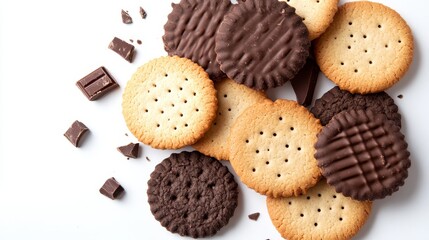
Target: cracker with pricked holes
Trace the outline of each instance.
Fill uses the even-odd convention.
[[[259,91],[253,90],[230,79],[225,79],[220,82],[215,83],[215,87],[217,91],[218,105],[218,114],[211,128],[193,147],[204,154],[214,157],[219,160],[229,160],[229,150],[230,144],[229,135],[231,127],[237,117],[247,108],[255,103],[263,101],[266,97],[264,93]]]
[[[273,102],[269,100],[254,105],[245,110],[236,120],[231,129],[230,144],[230,162],[242,182],[259,193],[275,197],[298,195],[305,193],[307,189],[316,184],[321,174],[314,156],[314,145],[317,140],[316,136],[321,129],[320,122],[304,107],[294,101],[280,99]]]
[[[217,104],[216,90],[207,73],[199,66],[190,60],[176,56],[172,57],[161,57],[150,61],[139,68],[128,82],[123,94],[122,108],[126,124],[135,137],[143,143],[159,149],[176,149],[193,144],[202,137],[205,132],[209,129],[216,116]]]
[[[267,197],[267,206],[270,217],[274,225],[281,235],[289,240],[300,239],[349,239],[354,236],[365,223],[371,211],[372,202],[367,201],[363,202],[354,200],[335,192],[335,189],[327,184],[324,178],[319,183],[308,191],[307,194],[298,197],[280,198]]]
[[[296,9],[296,13],[303,18],[303,23],[307,26],[309,33],[309,39],[313,40],[320,36],[328,27],[332,21],[335,14],[337,10],[339,0],[280,0],[285,2]]]
[[[346,3],[340,6],[332,24],[317,41],[315,48],[315,56],[322,72],[342,89],[350,92],[363,94],[383,91],[398,82],[408,69],[412,61],[413,55],[413,38],[411,30],[403,18],[395,11],[390,8],[379,3],[358,1]]]

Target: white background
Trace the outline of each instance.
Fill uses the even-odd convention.
[[[171,9],[170,1],[128,0],[124,1],[80,0],[67,1],[31,0],[0,1],[0,239],[179,239],[180,237],[165,230],[151,215],[146,195],[147,181],[156,164],[169,155],[172,151],[159,151],[143,145],[141,158],[127,161],[115,148],[136,141],[125,126],[121,113],[121,95],[127,81],[136,68],[151,59],[165,54],[161,38],[166,18]],[[367,223],[354,239],[427,239],[429,204],[429,165],[428,152],[429,134],[428,119],[429,87],[428,48],[426,44],[429,38],[427,11],[429,5],[424,1],[380,0],[385,4],[397,10],[411,26],[415,39],[415,57],[410,70],[400,82],[388,91],[399,106],[403,119],[403,132],[406,136],[412,156],[412,164],[405,186],[392,196],[374,203],[372,213]],[[281,238],[271,223],[265,207],[265,198],[240,184],[239,206],[229,224],[212,239],[277,239]],[[75,82],[103,64],[122,87],[93,102],[88,101],[76,86]],[[106,47],[114,36],[127,40],[133,38],[138,56],[131,65]],[[63,134],[74,120],[80,120],[91,129],[81,148],[74,148]],[[97,192],[106,179],[113,176],[125,187],[126,193],[122,199],[113,201]],[[291,87],[287,85],[268,92],[271,98],[281,97],[294,99]],[[333,85],[320,73],[315,97],[320,96]],[[134,20],[134,24],[126,25],[121,22],[120,9],[128,10]],[[247,215],[254,212],[262,212],[259,220],[255,222],[248,219]],[[141,5],[146,9],[148,16],[146,20],[141,19],[138,12]],[[137,39],[142,40],[142,45],[135,44]],[[403,94],[403,99],[396,98],[397,94]]]

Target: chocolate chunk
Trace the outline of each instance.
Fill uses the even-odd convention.
[[[140,8],[140,14],[143,20],[144,19],[147,17],[147,14],[145,10],[141,7]]]
[[[106,181],[100,189],[100,193],[113,200],[116,199],[120,198],[124,193],[124,188],[116,181],[114,177],[107,179]]]
[[[64,134],[64,135],[75,147],[79,147],[80,145],[80,141],[84,134],[89,130],[83,123],[76,120]]]
[[[114,37],[114,38],[110,43],[108,47],[108,48],[112,50],[118,54],[126,60],[131,63],[133,59],[134,53],[134,46],[116,37]]]
[[[322,125],[326,125],[330,120],[334,116],[342,111],[353,109],[370,109],[377,113],[382,113],[386,115],[388,119],[394,121],[397,126],[401,127],[401,116],[398,112],[398,106],[395,104],[393,99],[385,92],[379,92],[379,93],[360,95],[362,94],[353,94],[347,91],[340,89],[336,86],[324,94],[321,98],[316,100],[311,110],[315,117],[320,119]]]
[[[130,143],[130,144],[123,146],[118,147],[117,150],[123,154],[125,156],[131,158],[137,158],[139,153],[139,143]]]
[[[310,54],[305,64],[301,70],[297,74],[294,78],[290,80],[297,99],[298,103],[304,106],[309,106],[312,102],[314,91],[319,73],[320,70],[313,56]]]
[[[258,212],[248,215],[248,218],[252,220],[257,221],[260,215],[260,214],[261,213]]]
[[[249,0],[239,4],[235,4],[225,16],[215,36],[215,51],[217,55],[217,61],[220,65],[220,69],[227,74],[227,76],[237,82],[258,90],[264,90],[280,86],[284,84],[295,76],[304,65],[309,54],[310,43],[309,38],[308,31],[300,16],[295,13],[295,9],[284,2],[276,0]]]
[[[131,24],[133,21],[131,17],[128,12],[124,11],[125,10],[121,10],[122,22],[125,24]]]
[[[315,146],[316,151],[315,157],[323,175],[327,180],[328,184],[334,187],[337,192],[341,192],[345,196],[362,201],[380,199],[392,194],[397,191],[403,184],[408,175],[408,169],[411,163],[409,158],[410,154],[407,149],[408,146],[400,129],[393,121],[389,121],[385,114],[376,113],[369,109],[365,110],[360,109],[344,111],[334,116],[318,135],[318,140]]]
[[[227,76],[221,70],[216,58],[215,47],[215,36],[224,16],[232,6],[230,0],[203,1],[199,0],[182,0],[177,4],[172,4],[173,11],[168,16],[168,20],[164,27],[165,33],[163,38],[165,49],[170,56],[176,55],[182,57],[190,59],[204,68],[209,75],[210,79],[214,81],[218,81],[223,79]]]
[[[79,88],[90,101],[96,100],[111,90],[119,86],[115,80],[110,76],[104,67],[100,67],[83,78],[76,82],[76,84]]]
[[[193,152],[182,152],[178,154],[173,154],[156,166],[154,171],[151,173],[147,193],[151,211],[154,216],[165,228],[171,232],[180,234],[182,236],[190,236],[195,238],[212,236],[221,228],[226,225],[231,217],[232,217],[237,206],[238,190],[238,186],[228,168],[224,166],[217,160],[195,151]]]

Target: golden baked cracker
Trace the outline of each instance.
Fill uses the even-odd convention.
[[[354,236],[365,223],[371,211],[372,202],[367,201],[363,202],[351,199],[335,192],[335,189],[327,184],[325,179],[322,179],[317,185],[308,190],[307,194],[298,197],[280,198],[267,197],[267,207],[272,222],[281,235],[289,240],[301,239],[349,239]]]
[[[296,13],[303,18],[303,23],[307,26],[309,33],[309,39],[313,40],[320,36],[328,27],[332,21],[335,14],[337,10],[339,0],[280,0],[285,2],[296,9]]]
[[[412,61],[413,55],[413,38],[411,30],[403,18],[396,12],[390,8],[381,4],[367,1],[360,1],[346,3],[340,6],[332,24],[317,41],[315,48],[316,60],[322,72],[342,89],[350,92],[363,94],[383,91],[399,81],[408,69]]]
[[[231,127],[235,120],[245,109],[254,104],[262,101],[266,98],[263,92],[257,91],[249,88],[230,79],[225,79],[220,82],[215,83],[215,87],[217,91],[218,107],[218,113],[213,125],[210,129],[193,147],[204,154],[214,157],[219,160],[229,160],[229,150],[230,144],[229,135]]]
[[[262,194],[277,197],[285,197],[305,193],[307,189],[316,184],[321,174],[314,156],[314,145],[317,140],[316,136],[321,129],[321,123],[306,108],[291,100],[278,99],[274,102],[268,100],[254,105],[245,110],[236,120],[232,127],[230,134],[230,161],[235,171],[244,184]]]
[[[173,57],[161,57],[150,61],[139,68],[128,82],[123,94],[122,108],[126,124],[135,137],[143,143],[159,149],[176,149],[193,144],[209,129],[216,116],[217,104],[216,91],[212,82],[205,71],[191,60],[175,56]]]

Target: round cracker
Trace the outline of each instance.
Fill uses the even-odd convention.
[[[242,182],[259,193],[275,197],[298,195],[303,193],[317,182],[321,174],[314,156],[314,145],[317,140],[316,136],[321,129],[320,122],[304,107],[293,101],[280,99],[273,102],[268,100],[250,107],[239,116],[233,125],[230,138],[231,143],[230,162]]]
[[[161,57],[150,61],[139,68],[128,82],[123,94],[122,108],[126,124],[135,137],[143,143],[159,149],[176,149],[196,143],[210,127],[216,116],[217,104],[216,91],[212,82],[205,71],[191,60],[175,56],[173,57]]]
[[[303,18],[304,23],[308,29],[309,33],[309,39],[313,40],[320,36],[329,26],[332,21],[335,14],[338,8],[338,4],[339,0],[280,0],[285,2],[296,9],[296,13]]]
[[[300,239],[349,239],[354,236],[365,223],[371,211],[372,203],[368,201],[364,202],[354,200],[344,196],[335,192],[334,188],[329,186],[324,179],[308,191],[307,194],[298,197],[282,198],[267,198],[267,206],[270,217],[274,225],[281,235],[289,240]]]
[[[379,3],[366,2],[351,2],[340,6],[332,24],[318,40],[315,47],[316,59],[322,72],[342,89],[350,92],[363,94],[383,91],[399,81],[408,69],[412,61],[413,55],[413,38],[411,30],[403,18],[395,11],[390,8]]]
[[[253,90],[230,79],[224,79],[223,81],[215,83],[215,87],[217,91],[218,105],[218,113],[213,125],[210,129],[193,147],[204,154],[214,157],[219,160],[229,160],[229,153],[230,141],[229,137],[231,126],[240,114],[251,105],[264,101],[267,98],[263,92]]]

